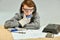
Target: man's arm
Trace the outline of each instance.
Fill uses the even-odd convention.
[[[5,28],[15,27],[19,25],[18,21],[22,18],[21,17],[19,13],[16,13],[14,17],[9,20],[6,21],[4,25]]]
[[[29,23],[31,24],[26,24],[25,27],[27,29],[39,29],[40,27],[40,19],[39,14],[36,14],[34,21],[35,22]]]

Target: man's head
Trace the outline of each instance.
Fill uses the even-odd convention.
[[[24,1],[23,1],[21,5],[20,12],[25,14],[26,15],[34,14],[36,12],[36,8],[35,3],[31,0],[26,0]]]

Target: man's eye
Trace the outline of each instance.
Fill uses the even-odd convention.
[[[26,10],[31,10],[29,9],[23,9]]]

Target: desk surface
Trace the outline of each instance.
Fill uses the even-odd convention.
[[[25,39],[28,40],[60,40],[60,35],[59,37],[49,38],[37,38]]]
[[[13,40],[12,34],[8,31],[7,30],[6,28],[5,30],[3,26],[0,26],[0,40]]]
[[[7,30],[6,28],[5,30],[3,26],[0,26],[0,40],[13,40],[12,34],[8,31]],[[60,35],[59,37],[49,38],[29,38],[25,40],[59,40],[60,39]]]

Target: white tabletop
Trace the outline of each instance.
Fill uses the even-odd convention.
[[[38,30],[25,30],[21,31],[26,33],[24,34],[13,32],[12,33],[14,39],[22,39],[33,38],[41,38],[45,37],[47,33],[43,33],[42,30],[43,30],[45,26],[42,27]],[[55,35],[56,36],[60,36],[60,32],[59,34]]]
[[[36,38],[45,37],[46,33],[43,33],[42,31],[44,27],[42,27],[38,30],[24,30],[22,31],[26,33],[24,34],[13,32],[12,33],[14,39],[23,39],[32,38]]]

